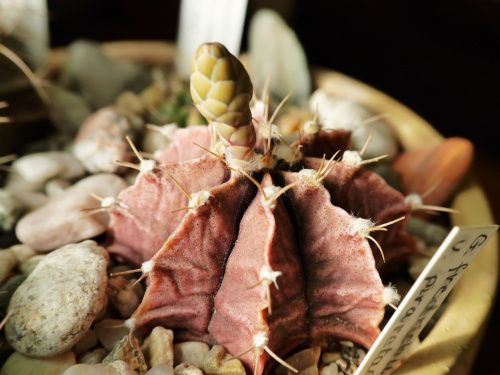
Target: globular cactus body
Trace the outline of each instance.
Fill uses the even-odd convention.
[[[137,264],[149,261],[148,274],[150,281],[143,301],[133,316],[138,327],[147,331],[159,325],[175,330],[177,340],[201,340],[224,345],[233,356],[246,351],[241,359],[249,373],[266,374],[276,363],[270,353],[283,357],[296,349],[309,345],[327,347],[333,340],[348,339],[370,348],[379,333],[378,325],[384,315],[383,286],[376,266],[382,266],[378,248],[362,236],[350,230],[357,216],[369,218],[380,224],[409,215],[411,210],[403,195],[387,185],[383,179],[362,167],[353,167],[344,162],[330,163],[304,152],[304,158],[290,163],[276,159],[276,167],[253,171],[253,176],[227,172],[224,163],[211,154],[189,161],[168,163],[140,173],[135,184],[117,198],[127,206],[111,211],[110,250]],[[192,92],[193,100],[217,131],[227,151],[226,158],[249,162],[254,151],[255,132],[248,106],[251,90],[248,75],[237,60],[218,43],[201,46],[193,59]],[[386,232],[375,235],[384,250],[387,263],[416,250],[415,241],[407,234],[404,220],[396,223]],[[172,176],[190,197],[167,198],[175,185]],[[205,188],[206,199],[195,206],[190,203],[195,193]],[[198,152],[198,147],[187,142],[184,155]],[[333,155],[339,146],[332,141],[328,152]],[[127,234],[135,239],[121,240],[119,236]],[[271,152],[269,157],[280,158]],[[325,136],[320,132],[315,137]]]

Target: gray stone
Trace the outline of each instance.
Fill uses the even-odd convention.
[[[25,275],[15,275],[7,280],[0,288],[0,312],[5,315],[7,314],[8,307],[11,298],[14,293],[21,284],[26,280],[27,276]]]
[[[120,93],[130,90],[137,92],[146,87],[150,80],[147,70],[141,66],[130,62],[116,62],[107,57],[102,51],[98,43],[85,40],[77,40],[70,45],[68,49],[67,62],[61,73],[61,83],[68,89],[78,92],[93,109],[101,108],[113,103]]]
[[[17,259],[13,253],[10,249],[3,249],[5,250],[0,250],[0,281],[2,281],[15,267],[17,263]]]
[[[50,118],[58,131],[71,137],[75,135],[86,118],[90,116],[92,112],[91,108],[81,96],[73,92],[66,90],[59,86],[51,85],[46,88],[47,93],[51,99],[50,112],[49,111]]]
[[[102,306],[107,282],[106,268],[109,258],[107,251],[90,240],[77,244],[67,245],[49,254],[45,258],[16,291],[10,301],[9,310],[14,309],[14,313],[8,321],[5,327],[6,338],[15,349],[24,354],[41,357],[49,357],[63,353],[73,347],[89,328]]]

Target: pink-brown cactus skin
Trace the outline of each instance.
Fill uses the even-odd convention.
[[[384,315],[383,286],[377,268],[384,265],[379,248],[351,229],[359,216],[383,224],[406,216],[385,231],[373,235],[383,248],[387,264],[417,250],[414,241],[404,230],[411,210],[403,195],[392,188],[379,176],[363,168],[315,157],[313,146],[301,154],[295,147],[283,144],[279,137],[273,137],[271,149],[260,137],[260,127],[248,121],[248,100],[252,87],[247,74],[242,72],[239,62],[219,43],[205,44],[195,54],[194,73],[204,94],[194,93],[195,102],[215,125],[205,134],[229,137],[218,144],[217,136],[211,140],[211,152],[199,157],[200,148],[189,142],[189,128],[181,133],[184,144],[174,136],[173,147],[183,151],[165,151],[170,158],[178,154],[189,160],[155,164],[140,172],[134,185],[122,192],[117,199],[123,203],[111,210],[108,250],[134,264],[141,265],[149,280],[145,297],[133,316],[137,328],[147,332],[159,325],[174,330],[176,341],[195,340],[222,345],[234,356],[239,355],[248,373],[267,374],[278,364],[272,356],[284,357],[298,349],[313,346],[325,347],[338,340],[349,339],[369,349],[380,332],[378,326]],[[320,132],[307,142],[322,145],[322,152],[333,155],[348,142],[344,133],[337,137]],[[215,76],[235,80],[237,84],[213,83],[213,68],[223,66],[231,72],[219,71]],[[289,148],[295,159],[287,162],[273,152],[278,146]],[[225,93],[215,107],[210,104],[219,99],[221,85],[232,88],[232,95]],[[238,119],[237,124],[228,123],[227,118]],[[224,116],[223,106],[232,115]],[[258,155],[259,148],[264,148],[264,155]]]

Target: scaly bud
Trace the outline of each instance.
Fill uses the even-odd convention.
[[[252,96],[253,88],[248,74],[239,60],[234,56],[220,43],[205,43],[200,46],[193,56],[191,64],[191,81],[190,88],[192,98],[201,114],[210,122],[219,135],[224,146],[234,160],[249,161],[253,155],[256,138],[249,105]]]

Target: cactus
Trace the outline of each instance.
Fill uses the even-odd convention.
[[[312,146],[299,153],[300,144],[288,145],[270,124],[254,124],[250,112],[251,82],[241,63],[220,44],[203,44],[193,56],[191,90],[194,102],[212,126],[205,134],[213,139],[211,147],[202,158],[154,165],[141,171],[134,185],[122,192],[111,212],[108,250],[141,267],[149,282],[145,297],[133,317],[137,328],[147,331],[159,325],[175,330],[177,340],[199,340],[224,346],[234,356],[239,356],[247,371],[258,374],[266,373],[276,365],[276,361],[297,349],[307,346],[325,347],[337,340],[348,339],[369,348],[380,332],[378,326],[384,314],[383,287],[378,270],[416,251],[416,243],[405,229],[412,208],[402,194],[392,188],[379,176],[363,167],[363,162],[335,161],[336,150],[345,149],[346,133],[337,138],[321,131],[308,136],[308,145],[321,144],[321,152],[332,156],[328,161]],[[262,125],[271,133],[269,142],[262,142]],[[196,145],[185,143],[185,150],[200,151]],[[283,154],[296,155],[288,162]]]

